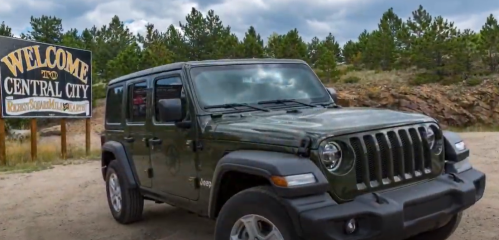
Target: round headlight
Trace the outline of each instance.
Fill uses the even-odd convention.
[[[329,142],[324,145],[320,154],[320,157],[322,162],[328,171],[335,171],[340,165],[342,158],[342,154],[341,149],[339,145],[333,142]]]
[[[430,126],[428,129],[427,127],[426,135],[426,139],[428,143],[430,149],[433,149],[435,145],[435,143],[436,137],[434,132],[432,128]]]

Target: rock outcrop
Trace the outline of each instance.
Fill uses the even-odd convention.
[[[478,125],[499,125],[499,86],[497,81],[488,80],[477,86],[470,87],[463,84],[445,86],[433,84],[420,86],[416,86],[398,85],[400,86],[386,85],[381,86],[374,84],[348,84],[336,86],[340,105],[345,106],[354,106],[387,108],[397,110],[422,113],[435,118],[444,126],[463,127]]]

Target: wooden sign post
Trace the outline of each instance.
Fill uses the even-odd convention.
[[[61,121],[61,158],[64,160],[68,159],[67,158],[67,142],[66,138],[67,134],[66,125],[66,119],[62,118]]]
[[[5,123],[4,119],[0,116],[0,166],[5,166],[7,165],[6,156],[6,143],[5,145],[6,137],[6,130]],[[1,106],[0,109],[1,111]]]
[[[56,119],[61,119],[61,159],[67,159],[66,129],[67,131],[66,119],[86,119],[86,147],[87,155],[90,151],[90,119],[92,115],[92,55],[91,51],[25,40],[17,38],[0,36],[0,159],[0,165],[6,165],[5,126],[4,119],[30,119],[31,147],[31,161],[37,161],[37,119],[49,118]]]
[[[0,104],[0,166],[5,166],[7,165],[6,156],[6,143],[5,145],[6,139],[6,126],[5,121],[2,117],[2,105],[4,104]],[[1,89],[1,85],[0,88]],[[1,98],[0,100],[1,102]]]
[[[85,147],[86,151],[86,155],[88,156],[90,155],[91,141],[91,119],[86,119],[85,125],[86,125],[85,133],[86,143]]]
[[[32,161],[36,161],[37,159],[37,120],[35,119],[31,119],[30,130],[31,130],[30,134],[31,146],[31,159]]]

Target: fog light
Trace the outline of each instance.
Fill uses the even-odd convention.
[[[351,234],[355,233],[355,232],[357,229],[357,221],[355,219],[352,219],[348,220],[345,224],[345,233],[347,234]]]

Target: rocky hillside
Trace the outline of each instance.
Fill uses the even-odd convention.
[[[410,86],[403,84],[380,85],[371,83],[353,84],[342,84],[336,86],[339,96],[340,105],[345,106],[356,106],[386,108],[405,111],[423,113],[438,119],[443,126],[462,127],[481,125],[489,126],[498,124],[499,114],[499,88],[498,81],[489,79],[479,85],[471,87],[460,84],[445,86],[434,84],[419,86]]]

